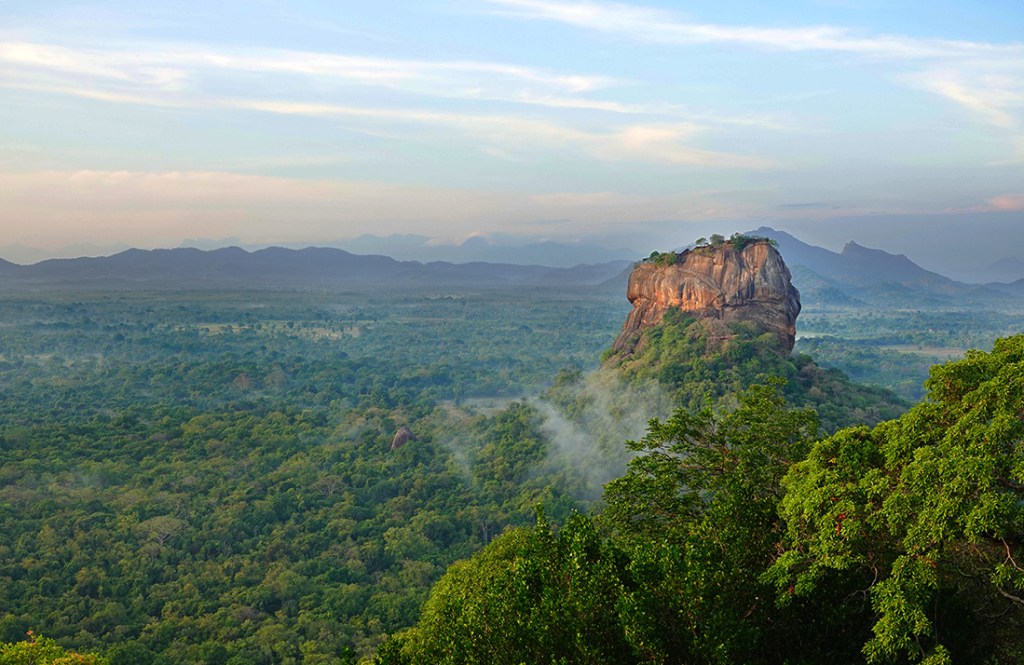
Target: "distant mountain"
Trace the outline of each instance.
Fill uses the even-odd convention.
[[[835,274],[843,276],[852,281],[868,285],[883,282],[893,282],[905,285],[909,284],[922,283],[952,287],[955,283],[950,279],[937,273],[926,270],[913,262],[903,254],[893,255],[882,250],[866,248],[852,241],[844,246],[841,255],[842,259],[836,267]]]
[[[1008,283],[998,282],[994,282],[983,285],[987,289],[1010,295],[1017,297],[1024,297],[1024,278]]]
[[[864,247],[854,242],[848,242],[840,253],[808,244],[787,233],[767,227],[761,227],[748,234],[775,239],[805,303],[853,305],[859,303],[877,305],[901,305],[916,304],[930,306],[1004,301],[1007,294],[983,286],[964,284],[920,267],[903,254],[895,255],[881,250]]]
[[[608,248],[595,243],[542,241],[524,243],[523,239],[507,235],[473,236],[460,243],[440,242],[429,236],[418,234],[397,234],[381,236],[367,234],[351,239],[332,241],[318,246],[342,249],[356,255],[381,255],[404,261],[464,263],[479,262],[570,268],[582,264],[597,264],[634,259],[640,254],[636,250],[623,248]],[[109,256],[130,249],[123,245],[74,245],[52,250],[44,250],[16,244],[0,246],[0,257],[19,264],[27,265],[54,258],[98,257]],[[211,250],[228,246],[237,246],[250,251],[262,250],[266,245],[247,244],[236,238],[190,238],[182,242],[179,248]],[[290,249],[301,249],[309,244],[287,243],[281,246]]]
[[[780,219],[777,224],[800,238],[814,237],[829,247],[841,247],[847,240],[856,239],[859,244],[886,249],[895,254],[903,253],[913,258],[917,264],[963,283],[979,284],[991,281],[1009,282],[1024,277],[1024,273],[1015,275],[985,275],[985,267],[1001,257],[1024,257],[1024,235],[1021,230],[1024,219],[1024,211],[1015,210],[963,213],[945,212],[938,219],[934,213],[865,215],[852,211],[821,219]]]
[[[0,276],[5,276],[9,274],[14,274],[22,266],[18,266],[18,265],[3,259],[0,259]]]
[[[526,265],[537,265],[566,268],[581,264],[596,264],[635,259],[638,252],[628,249],[608,249],[599,245],[545,241],[517,244],[515,239],[504,237],[493,238],[480,236],[471,237],[460,244],[437,244],[428,236],[409,234],[397,234],[387,237],[364,235],[351,240],[340,241],[335,245],[350,252],[380,254],[400,259],[430,262],[441,261],[455,263],[481,262]]]
[[[479,288],[509,286],[543,287],[586,286],[621,293],[632,261],[624,260],[588,263],[567,267],[517,264],[511,260],[454,262],[401,260],[378,254],[359,254],[336,248],[312,247],[297,249],[274,247],[250,251],[236,246],[209,250],[186,248],[148,250],[130,249],[109,256],[47,260],[24,266],[0,259],[0,287],[17,288],[83,287],[114,288],[146,287],[165,288],[236,288],[249,286],[295,288],[349,285],[355,288]],[[805,304],[892,306],[924,306],[994,304],[1024,296],[1024,280],[1009,284],[967,285],[922,268],[906,257],[848,242],[841,253],[810,245],[786,233],[763,226],[749,234],[775,239]],[[496,252],[509,259],[515,258],[515,248],[499,248],[486,239],[470,239],[467,251]],[[519,248],[522,252],[567,251],[559,243],[537,243]],[[411,246],[421,242],[424,236],[404,236],[394,240]]]
[[[988,266],[977,275],[978,282],[993,282],[1010,283],[1015,282],[1024,278],[1024,261],[1016,257],[1004,257]]]
[[[349,240],[340,241],[330,244],[357,254],[375,254],[384,255],[399,259],[418,259],[422,261],[430,260],[430,257],[422,253],[432,239],[428,236],[415,234],[395,234],[388,236],[379,236],[366,234]]]
[[[340,249],[312,247],[298,250],[273,247],[251,252],[235,246],[213,250],[186,248],[147,250],[131,249],[107,257],[45,260],[31,265],[21,266],[4,261],[0,265],[0,273],[7,285],[63,286],[127,286],[131,285],[201,287],[275,286],[307,286],[349,284],[364,287],[385,286],[422,287],[528,285],[597,285],[619,275],[629,263],[625,261],[561,268],[491,263],[464,263],[399,261],[386,256],[354,254]]]

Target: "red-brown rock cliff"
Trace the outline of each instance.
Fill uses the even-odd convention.
[[[734,322],[751,322],[762,331],[775,333],[779,340],[779,352],[787,354],[792,350],[795,340],[795,322],[800,309],[799,293],[791,282],[791,276],[778,251],[767,241],[756,240],[737,250],[729,243],[715,247],[703,247],[682,252],[671,266],[647,262],[639,264],[632,272],[628,281],[627,296],[634,307],[613,347],[616,353],[630,353],[640,339],[642,330],[659,324],[667,311],[676,309],[704,320],[726,324]],[[728,329],[724,325],[712,326],[718,330]]]

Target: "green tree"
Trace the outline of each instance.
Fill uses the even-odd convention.
[[[471,559],[454,564],[434,588],[417,626],[387,643],[378,653],[378,664],[412,663],[590,663],[629,662],[634,659],[617,616],[617,603],[622,591],[623,560],[600,539],[590,519],[574,513],[556,535],[541,514],[534,527],[514,529],[498,537]]]
[[[900,658],[931,664],[958,662],[1020,662],[1024,655],[1021,629],[1024,619],[1024,441],[1024,335],[997,341],[992,353],[970,352],[965,359],[933,368],[927,384],[928,399],[897,420],[883,423],[871,430],[864,427],[845,430],[815,445],[806,461],[794,466],[785,480],[786,493],[781,509],[788,526],[786,549],[769,574],[783,592],[782,600],[814,594],[839,576],[861,580],[869,592],[875,619],[873,634],[862,649],[870,663]]]
[[[695,414],[679,408],[667,421],[652,421],[644,440],[627,444],[637,453],[624,476],[606,485],[607,506],[602,519],[629,554],[634,587],[625,593],[620,611],[632,644],[651,662],[772,662],[771,641],[781,642],[779,622],[771,605],[771,589],[757,578],[770,564],[782,527],[775,508],[781,496],[781,480],[790,464],[802,458],[817,433],[817,418],[811,409],[789,409],[776,384],[754,385],[739,395],[736,410],[718,414],[707,408]]]
[[[107,661],[96,654],[82,654],[65,650],[52,639],[36,635],[29,631],[28,640],[12,643],[0,644],[0,665],[107,665]]]
[[[128,641],[116,645],[107,650],[106,655],[109,661],[110,665],[152,665],[155,661],[156,655],[145,645],[137,641]]]

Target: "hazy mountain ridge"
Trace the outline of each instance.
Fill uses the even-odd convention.
[[[498,263],[524,265],[539,265],[568,268],[580,264],[599,264],[632,259],[639,253],[635,250],[623,248],[609,249],[603,246],[584,242],[572,243],[544,240],[525,243],[510,238],[473,236],[458,244],[436,243],[429,236],[410,234],[397,234],[389,236],[364,235],[353,239],[331,244],[348,251],[358,253],[382,254],[402,260],[418,260],[424,262],[470,263],[475,262]]]
[[[348,284],[361,287],[403,287],[580,286],[624,290],[631,261],[623,260],[581,264],[571,267],[515,263],[511,252],[507,262],[473,261],[467,262],[400,260],[381,254],[360,254],[333,247],[286,248],[277,246],[252,251],[235,246],[214,249],[182,248],[145,250],[132,248],[109,256],[46,260],[25,266],[0,259],[0,275],[8,285],[24,284],[42,288],[70,282],[79,286],[152,285],[199,287],[278,286],[289,287]],[[805,303],[849,306],[866,305],[907,305],[935,306],[993,304],[1024,296],[1024,279],[1013,283],[965,284],[921,267],[906,256],[849,242],[840,253],[809,244],[790,234],[764,226],[748,234],[775,239]],[[462,247],[483,246],[498,253],[512,251],[508,248],[470,239]],[[422,237],[398,238],[410,246],[420,243]],[[548,249],[565,248],[552,242]]]
[[[792,270],[794,280],[805,303],[854,305],[861,304],[890,304],[911,302],[931,306],[1005,301],[1008,295],[1013,292],[987,285],[965,284],[921,267],[903,254],[892,254],[880,249],[867,248],[852,241],[847,243],[840,253],[806,243],[788,233],[764,226],[748,233],[776,240],[781,253]],[[1023,286],[1017,293],[1024,293]]]
[[[1024,278],[1022,278],[1010,283],[995,282],[984,285],[985,288],[991,290],[1010,295],[1019,297],[1024,295]]]
[[[570,268],[580,264],[598,264],[632,259],[644,253],[638,250],[586,240],[575,241],[533,240],[500,234],[470,237],[460,242],[445,241],[422,234],[394,234],[385,236],[366,234],[354,238],[304,243],[276,243],[274,247],[297,250],[312,246],[340,249],[357,255],[381,255],[404,261],[464,263],[481,262]],[[131,248],[127,245],[106,245],[78,244],[47,250],[16,244],[0,246],[0,255],[17,264],[34,264],[48,259],[111,256]],[[268,248],[267,244],[247,243],[236,237],[226,238],[188,238],[177,247],[210,250],[234,246],[253,252]]]
[[[561,268],[494,263],[463,263],[403,261],[380,255],[361,255],[334,248],[311,247],[299,250],[273,247],[250,252],[236,246],[212,250],[185,248],[145,250],[131,249],[106,257],[45,260],[31,265],[19,265],[8,262],[0,263],[0,274],[10,282],[45,284],[72,282],[78,284],[118,283],[123,284],[172,282],[178,285],[261,284],[276,283],[286,285],[333,283],[388,285],[416,284],[447,285],[545,285],[550,284],[597,285],[621,274],[629,261]]]
[[[1024,279],[1024,261],[1016,257],[1008,256],[993,262],[981,273],[985,282],[1011,283]]]

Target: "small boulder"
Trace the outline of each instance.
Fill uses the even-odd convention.
[[[408,442],[417,440],[416,436],[406,425],[402,425],[396,432],[393,438],[391,446],[391,450],[396,450],[402,447]]]

